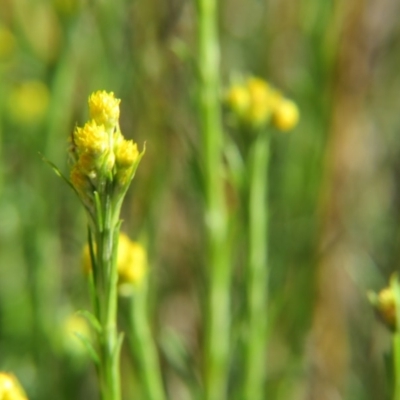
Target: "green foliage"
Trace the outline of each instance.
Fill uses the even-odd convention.
[[[70,0],[39,1],[15,0],[0,5],[0,370],[13,371],[31,399],[95,399],[98,395],[93,364],[74,364],[60,348],[60,320],[71,310],[90,309],[90,298],[81,265],[81,251],[86,239],[86,217],[77,197],[47,166],[38,154],[55,163],[63,175],[68,176],[67,141],[76,126],[87,120],[87,96],[97,89],[113,91],[121,100],[121,131],[141,147],[146,141],[146,153],[122,209],[122,229],[134,237],[146,238],[150,261],[148,314],[151,333],[167,354],[162,359],[162,374],[170,399],[197,397],[204,360],[201,351],[204,337],[203,310],[207,281],[203,217],[204,188],[199,123],[196,111],[196,5],[194,1],[88,1]],[[270,399],[297,399],[322,382],[348,400],[372,400],[390,397],[391,390],[382,360],[390,345],[390,333],[376,321],[365,296],[367,289],[379,290],[399,267],[400,241],[399,171],[400,83],[398,76],[400,34],[395,21],[395,2],[289,1],[227,0],[219,3],[222,93],[236,74],[264,77],[300,106],[300,124],[290,133],[272,132],[270,146],[269,191],[269,275],[268,377],[266,388]],[[233,281],[231,290],[233,315],[229,386],[232,394],[240,377],[241,339],[247,335],[239,317],[244,309],[245,295],[241,290],[246,239],[241,223],[229,225],[229,238],[235,242]],[[228,145],[224,150],[225,193],[229,216],[243,217],[244,200],[238,188],[246,184],[243,161],[233,143],[234,132],[228,118],[223,119]],[[121,349],[122,361],[124,399],[141,392],[139,367],[130,359],[124,342]],[[164,331],[174,330],[181,343],[165,345]],[[326,327],[318,316],[322,309],[339,329]],[[318,382],[318,356],[330,363]],[[192,363],[190,372],[178,371],[188,359]]]

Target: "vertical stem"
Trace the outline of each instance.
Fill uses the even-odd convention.
[[[397,331],[393,336],[393,346],[394,368],[394,391],[393,400],[400,400],[400,335]]]
[[[390,281],[390,287],[394,294],[395,301],[396,323],[395,331],[393,335],[393,358],[394,366],[393,364],[394,376],[394,385],[393,400],[400,400],[400,328],[400,286],[397,275],[393,275]]]
[[[219,99],[219,47],[217,29],[217,0],[197,0],[198,24],[198,71],[199,75],[198,94],[199,117],[203,141],[205,199],[205,217],[207,240],[207,259],[209,271],[209,289],[207,301],[206,317],[204,379],[206,400],[222,400],[226,398],[227,392],[228,359],[230,336],[230,289],[231,273],[227,238],[227,213],[224,195],[224,188],[221,159],[221,154],[223,143],[223,137]]]
[[[117,317],[117,292],[118,274],[116,262],[118,247],[119,229],[119,225],[113,224],[114,219],[112,213],[116,211],[111,209],[109,195],[105,194],[103,201],[103,215],[104,227],[98,227],[97,241],[98,257],[98,275],[101,280],[96,286],[99,306],[99,313],[98,317],[102,327],[102,331],[100,339],[100,349],[101,357],[99,369],[102,400],[121,400],[120,387],[119,354],[118,346]]]
[[[246,360],[243,393],[243,400],[258,400],[265,399],[264,390],[266,367],[267,302],[268,298],[268,264],[267,260],[268,248],[268,204],[267,200],[268,190],[269,137],[265,132],[261,132],[254,142],[248,160],[248,177],[249,181],[248,198],[248,256],[246,280],[248,334],[246,342],[245,354]]]
[[[130,333],[129,338],[131,342],[132,351],[135,355],[139,365],[140,379],[145,391],[145,400],[164,400],[165,398],[157,351],[151,332],[147,315],[147,300],[148,286],[147,278],[144,278],[143,282],[140,282],[139,287],[135,288],[135,292],[131,297],[130,304],[129,317]]]

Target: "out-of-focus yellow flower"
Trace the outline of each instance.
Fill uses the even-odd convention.
[[[368,297],[371,304],[372,304],[381,320],[391,329],[394,330],[396,327],[396,306],[394,293],[390,286],[381,290],[378,294],[371,292],[368,293]]]
[[[244,87],[240,85],[234,85],[228,90],[225,101],[227,105],[233,112],[239,116],[244,117],[249,107],[250,101],[250,96],[248,90]]]
[[[129,283],[135,285],[140,284],[146,272],[147,266],[147,257],[146,252],[143,246],[136,242],[130,242],[129,251],[126,258],[122,262],[118,264],[119,275],[121,283]]]
[[[120,284],[126,284],[135,285],[140,284],[147,270],[147,257],[145,249],[139,243],[131,241],[127,235],[120,232],[118,244],[117,267]],[[89,273],[92,267],[91,264],[89,246],[86,244],[83,250],[82,259],[83,269],[85,273]]]
[[[288,131],[292,129],[297,125],[299,118],[299,110],[297,106],[293,101],[287,99],[283,99],[278,102],[274,110],[272,118],[272,122],[275,127],[282,131]]]
[[[296,124],[299,118],[299,113],[296,105],[291,101],[283,98],[282,94],[271,86],[265,81],[256,77],[251,77],[240,84],[234,84],[228,91],[225,97],[225,103],[229,109],[241,124],[254,128],[261,128],[271,121],[271,117],[275,126],[281,130],[289,130]]]
[[[28,399],[22,388],[14,375],[4,372],[0,372],[0,400],[28,400]]]
[[[98,91],[89,96],[89,105],[90,117],[98,123],[96,124],[103,125],[106,127],[114,126],[118,122],[120,111],[119,105],[120,103],[120,99],[116,99],[113,92],[108,93],[105,91]]]
[[[79,336],[89,339],[91,338],[91,333],[89,325],[87,321],[84,317],[77,314],[72,314],[65,319],[62,324],[62,340],[63,350],[70,356],[79,358],[87,355],[87,351]]]
[[[43,82],[37,81],[26,81],[12,88],[8,100],[8,108],[10,116],[15,122],[26,124],[32,124],[41,120],[44,116],[48,108],[50,95],[47,87]]]
[[[16,42],[15,38],[13,34],[10,30],[3,26],[0,26],[0,60],[6,60],[10,58],[14,52],[16,46]]]

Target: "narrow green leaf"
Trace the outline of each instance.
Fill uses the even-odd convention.
[[[121,350],[124,337],[124,333],[122,332],[120,332],[118,336],[118,338],[114,351],[113,357],[115,362],[118,362],[120,355]]]
[[[78,332],[74,332],[75,336],[80,340],[85,347],[88,352],[90,357],[97,366],[100,365],[100,359],[93,345],[87,337]]]
[[[101,324],[100,323],[96,317],[96,316],[92,314],[92,313],[86,310],[80,310],[75,314],[83,316],[89,323],[94,330],[100,334],[101,334],[102,330]]]

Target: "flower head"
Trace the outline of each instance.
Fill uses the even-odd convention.
[[[281,130],[288,130],[293,128],[297,123],[299,116],[298,109],[294,102],[284,98],[281,93],[262,79],[255,77],[249,77],[244,82],[235,84],[229,89],[225,98],[225,103],[234,116],[239,123],[254,129],[266,126],[271,120],[276,127]]]
[[[145,274],[147,267],[147,257],[146,252],[143,246],[136,242],[129,242],[129,251],[127,252],[127,256],[124,261],[118,264],[118,270],[121,283],[128,283],[134,285],[139,284],[142,280]]]
[[[14,375],[4,372],[0,372],[0,400],[28,400],[22,388]]]
[[[277,103],[272,116],[272,122],[274,126],[278,129],[282,131],[288,131],[292,129],[297,125],[299,118],[299,110],[297,106],[293,101],[287,99],[283,99]]]
[[[103,125],[99,124],[94,120],[90,120],[82,127],[76,127],[73,136],[74,143],[77,149],[78,154],[89,152],[95,155],[100,155],[104,153],[107,149],[109,144],[109,137]]]
[[[90,96],[88,101],[89,105],[90,116],[97,124],[106,126],[107,127],[114,126],[118,122],[120,111],[119,107],[120,99],[116,99],[113,92],[108,93],[105,91],[97,91]]]
[[[100,211],[98,199],[109,199],[115,208],[114,212],[120,209],[124,197],[144,152],[139,153],[137,146],[132,140],[125,140],[120,130],[118,121],[120,100],[115,98],[113,93],[103,91],[94,92],[89,98],[90,118],[82,127],[76,127],[71,137],[71,145],[70,150],[72,162],[70,180],[89,214],[90,223],[97,224],[96,213]]]
[[[227,105],[233,112],[239,116],[244,117],[248,109],[250,102],[250,96],[248,90],[244,86],[240,85],[233,85],[228,91],[226,95],[225,101]]]

